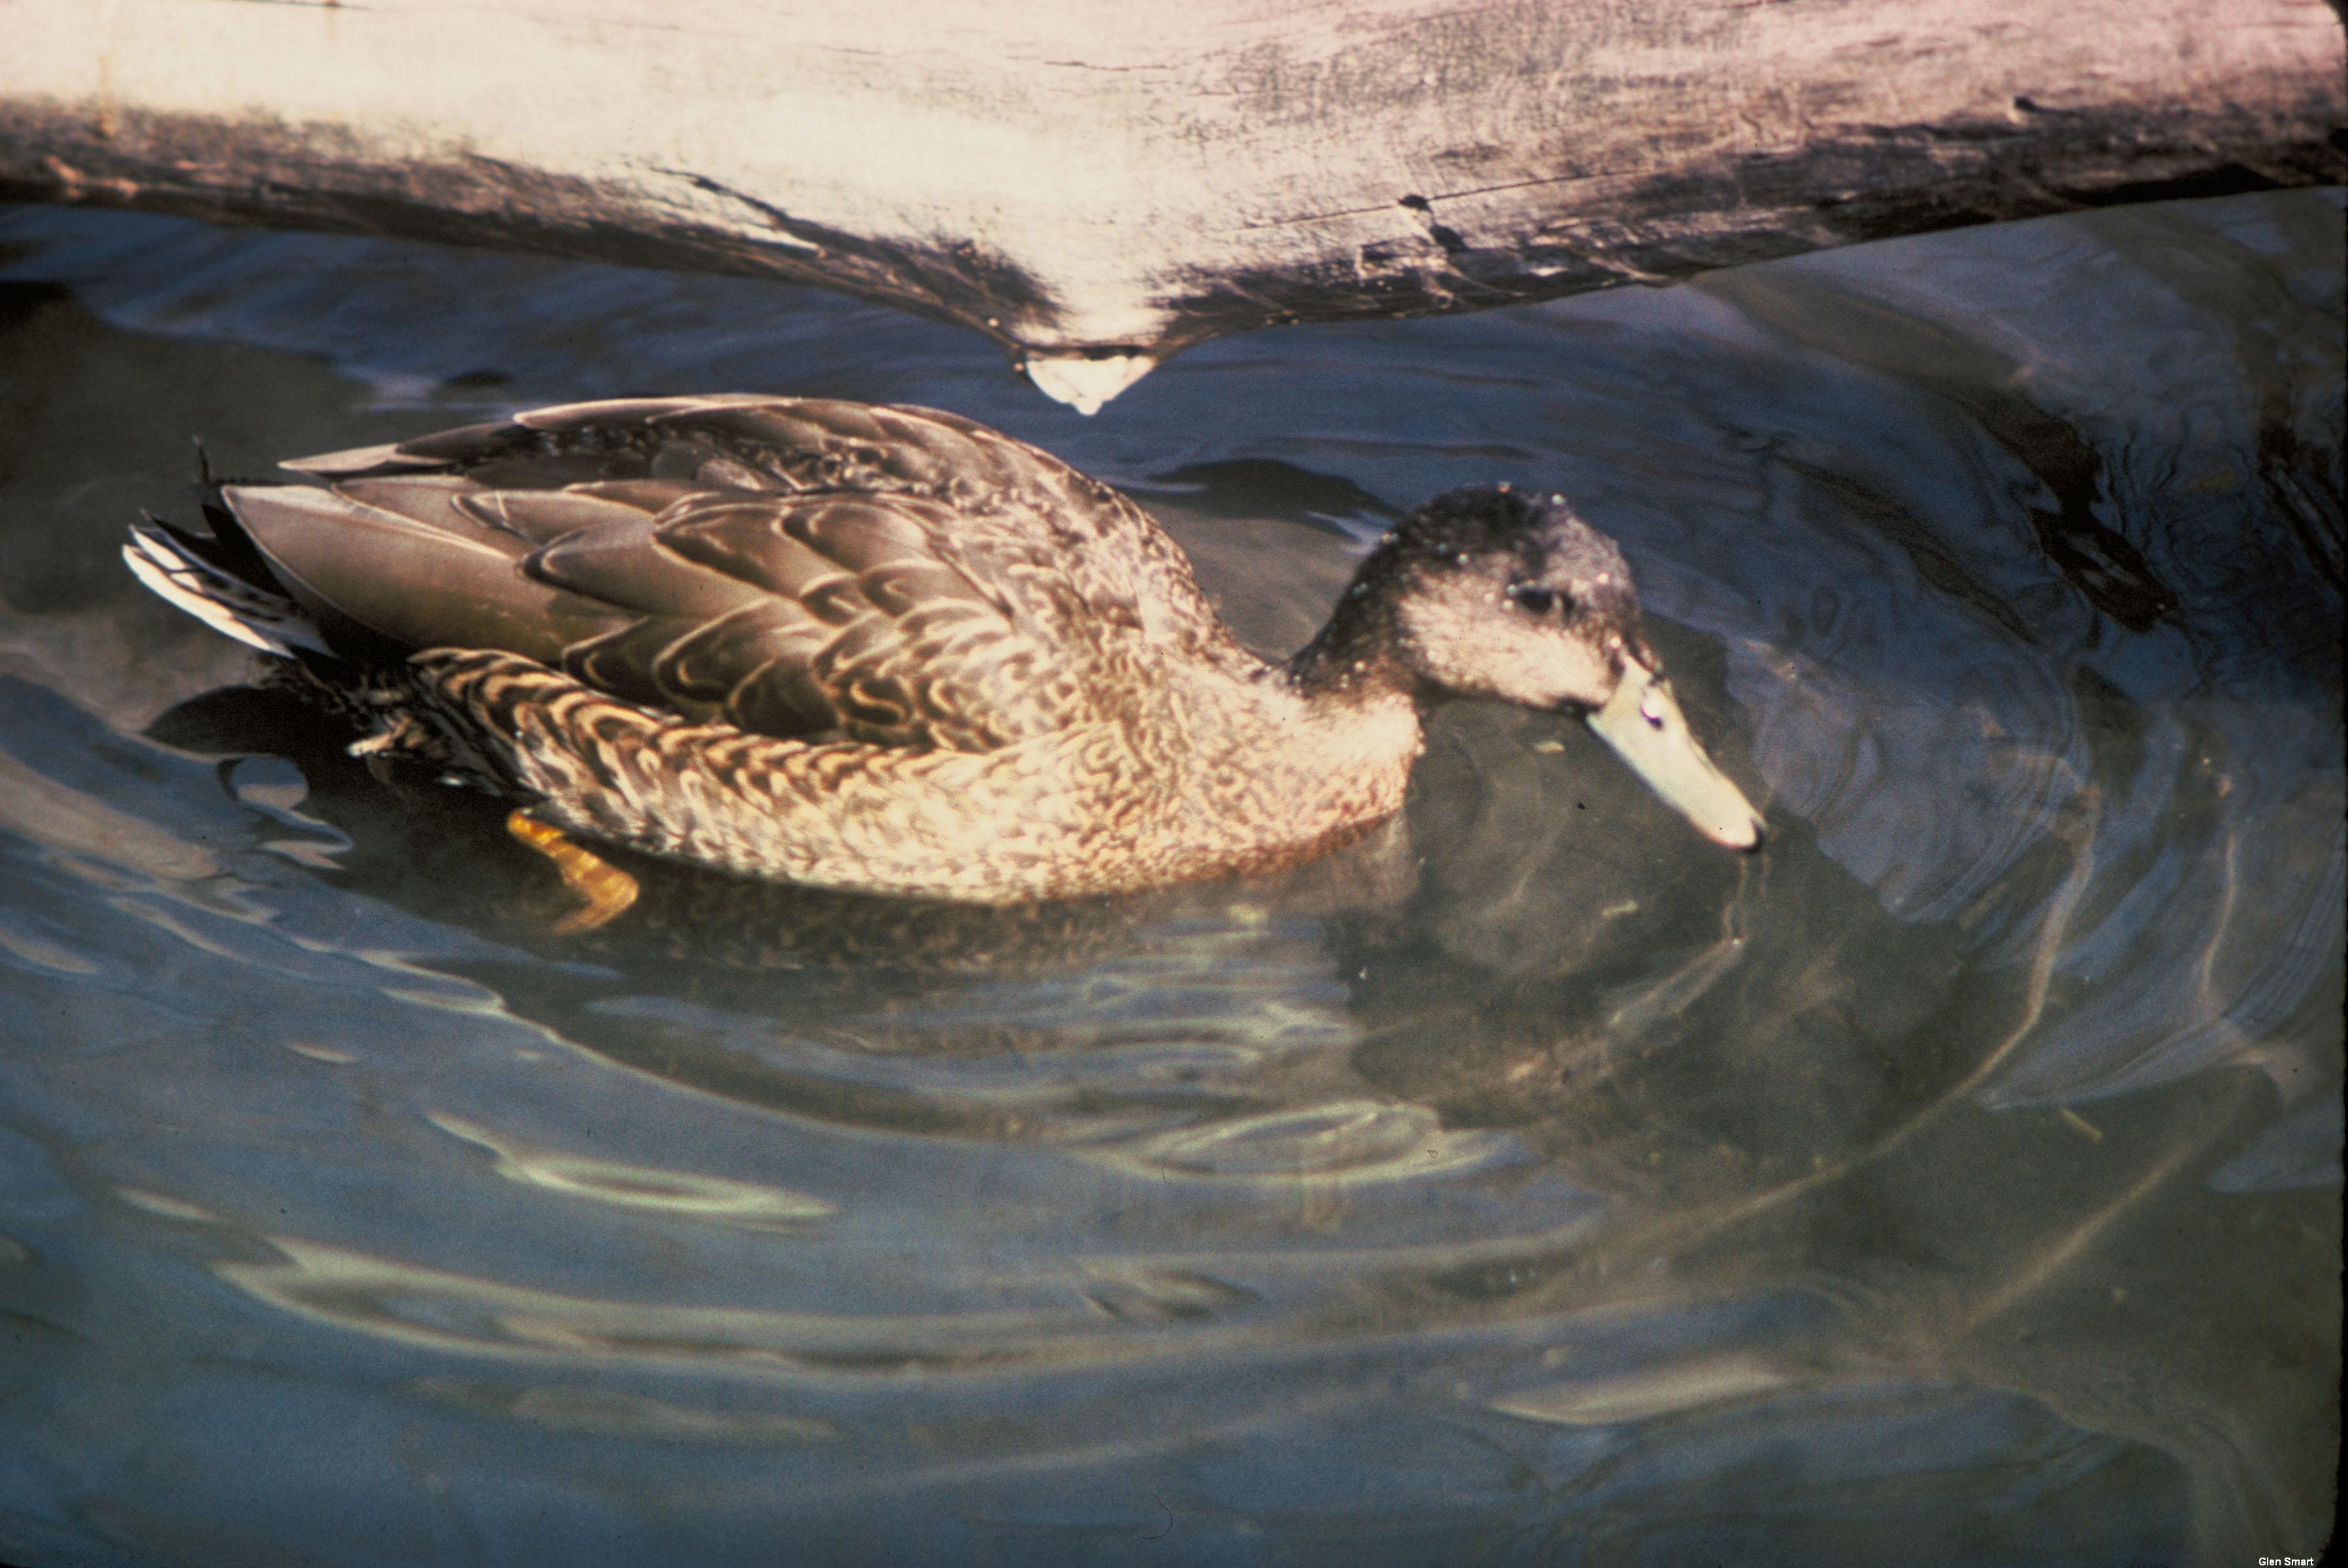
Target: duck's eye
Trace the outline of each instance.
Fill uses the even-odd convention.
[[[1560,597],[1553,589],[1537,585],[1519,585],[1509,589],[1509,598],[1518,608],[1533,616],[1545,617],[1557,608]]]

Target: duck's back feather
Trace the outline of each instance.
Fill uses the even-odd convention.
[[[1128,500],[1045,454],[948,414],[816,400],[746,396],[627,400],[535,410],[508,421],[286,464],[329,487],[230,486],[223,497],[276,578],[336,643],[377,655],[450,646],[516,652],[623,700],[779,737],[838,737],[890,746],[982,752],[1102,718],[1103,695],[1148,691],[1137,675],[1167,658],[1239,665],[1245,661],[1198,592],[1177,549]]]

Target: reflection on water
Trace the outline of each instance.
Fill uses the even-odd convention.
[[[1040,405],[977,342],[847,301],[747,284],[67,211],[0,213],[0,832],[1,1560],[697,1562],[833,1560],[1507,1563],[2220,1562],[2314,1550],[2329,1530],[2338,1423],[2343,869],[2341,201],[2307,193],[2116,211],[1842,251],[1645,291],[1446,322],[1262,334],[1195,351],[1089,423]],[[376,781],[235,649],[140,593],[114,554],[137,508],[184,513],[191,435],[231,473],[552,399],[725,386],[931,403],[995,423],[1131,487],[1182,539],[1245,639],[1281,651],[1309,635],[1369,535],[1437,489],[1497,478],[1563,488],[1623,540],[1694,721],[1776,830],[1762,857],[1719,855],[1562,722],[1465,707],[1439,717],[1401,826],[1285,877],[1009,913],[908,906],[648,867],[641,903],[603,932],[553,936],[561,893],[482,800]]]

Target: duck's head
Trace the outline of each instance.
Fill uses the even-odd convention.
[[[1363,565],[1339,618],[1382,643],[1388,668],[1423,699],[1447,695],[1495,699],[1539,710],[1576,713],[1664,799],[1715,841],[1739,849],[1757,848],[1764,833],[1761,816],[1697,744],[1645,634],[1632,576],[1619,546],[1581,519],[1562,497],[1483,486],[1443,494],[1404,520]]]

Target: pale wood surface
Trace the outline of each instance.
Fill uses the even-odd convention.
[[[746,0],[659,7],[626,0],[490,5],[476,0],[0,0],[0,198],[117,202],[221,218],[433,237],[819,282],[961,322],[994,335],[1049,392],[1086,406],[1189,342],[1272,323],[1473,308],[1699,271],[1850,241],[2144,197],[2348,180],[2342,23],[2323,0],[1568,0],[1555,5],[1209,0],[1177,6],[1099,0],[803,5]]]

